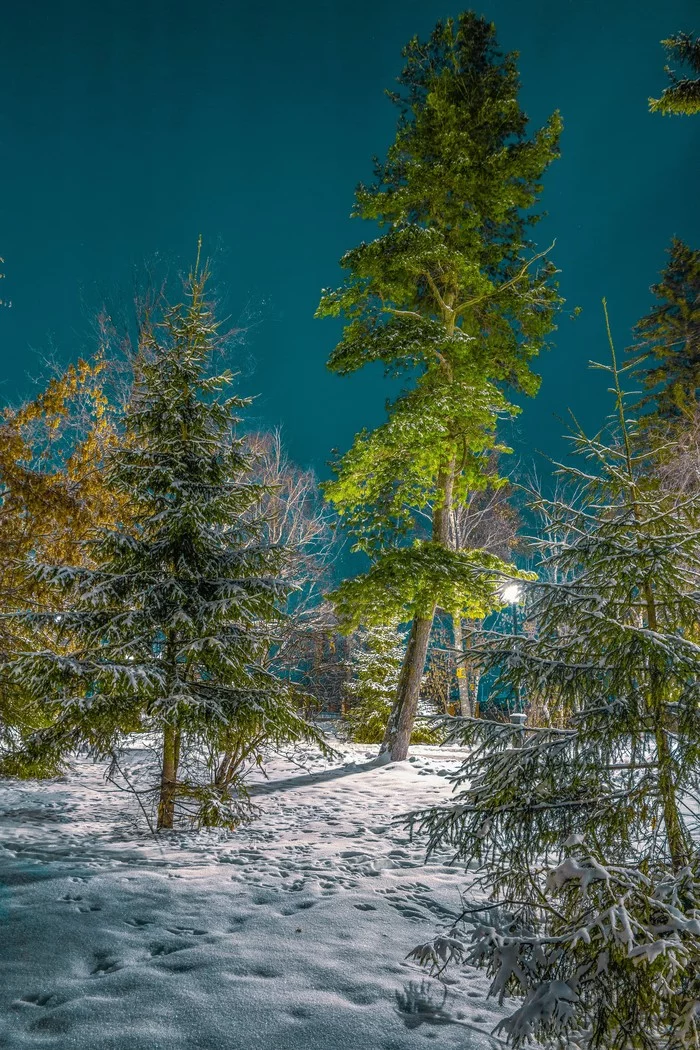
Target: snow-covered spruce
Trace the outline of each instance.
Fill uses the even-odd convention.
[[[361,743],[381,743],[395,696],[405,648],[405,644],[394,626],[381,626],[369,628],[359,628],[354,637],[348,669],[349,677],[345,684],[347,711],[344,717],[344,727],[349,739]]]
[[[210,365],[222,338],[204,293],[208,272],[197,265],[188,279],[185,303],[165,308],[161,319],[146,318],[142,325],[134,391],[126,413],[124,439],[111,455],[109,484],[135,504],[134,522],[127,527],[96,529],[89,542],[91,569],[39,566],[33,571],[56,590],[56,610],[39,618],[56,626],[56,646],[17,654],[10,669],[45,704],[51,725],[32,736],[27,749],[4,765],[9,772],[30,768],[35,755],[51,755],[57,763],[72,750],[86,747],[99,756],[111,755],[130,731],[155,732],[162,765],[157,810],[158,828],[172,828],[177,810],[200,824],[238,823],[246,809],[241,774],[269,746],[313,738],[324,747],[314,730],[296,713],[293,689],[269,667],[286,588],[279,576],[285,551],[267,543],[259,509],[264,488],[252,479],[250,457],[235,431],[236,413],[247,401],[223,394],[233,378],[229,372],[213,375]]]
[[[538,581],[527,585],[527,616],[537,630],[521,637],[481,634],[478,647],[485,667],[500,672],[501,685],[519,689],[537,711],[548,711],[548,725],[519,727],[487,721],[466,720],[457,736],[474,750],[458,774],[455,804],[412,814],[411,823],[429,834],[430,850],[453,848],[455,856],[479,868],[484,899],[444,936],[417,948],[414,956],[438,971],[453,961],[477,964],[492,974],[492,995],[522,997],[522,1005],[499,1026],[515,1047],[531,1041],[569,1050],[679,1050],[700,1045],[700,878],[697,807],[700,796],[700,587],[700,503],[697,496],[660,490],[637,447],[634,426],[627,418],[613,351],[612,376],[616,393],[616,432],[613,439],[574,437],[582,466],[565,470],[572,496],[536,502],[545,524]]]
[[[360,743],[381,743],[395,698],[406,644],[397,628],[390,626],[359,628],[354,636],[348,668],[349,677],[345,685],[347,710],[343,720],[344,732],[348,739]],[[413,731],[411,738],[414,743],[430,743],[439,741],[443,734],[421,722]],[[423,700],[418,713],[425,716],[433,716],[437,713]]]

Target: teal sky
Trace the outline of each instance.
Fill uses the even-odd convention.
[[[323,472],[332,447],[347,448],[356,429],[381,421],[387,388],[378,370],[343,379],[327,374],[324,363],[340,331],[333,322],[312,319],[321,288],[339,282],[339,255],[373,231],[349,216],[355,183],[370,176],[372,154],[383,153],[393,136],[396,112],[383,94],[401,68],[400,48],[415,33],[426,36],[437,19],[460,11],[435,0],[357,0],[353,2],[216,0],[36,0],[4,9],[0,41],[0,141],[3,187],[0,203],[0,249],[7,275],[1,290],[13,307],[0,313],[4,401],[32,391],[28,375],[39,372],[38,352],[54,346],[61,362],[89,352],[88,323],[106,293],[128,295],[133,269],[156,255],[183,265],[191,260],[200,231],[210,249],[221,245],[216,271],[233,315],[254,317],[245,353],[243,392],[260,394],[253,411],[261,422],[283,425],[291,455]],[[697,247],[700,242],[697,190],[700,167],[700,118],[664,118],[648,114],[646,99],[664,89],[662,38],[678,30],[695,31],[696,0],[489,0],[477,9],[496,22],[501,47],[521,51],[522,102],[535,125],[558,107],[565,121],[561,158],[547,176],[542,206],[550,213],[535,232],[541,246],[558,239],[554,255],[567,301],[552,350],[541,359],[542,391],[525,405],[514,436],[518,453],[526,461],[535,448],[562,455],[561,418],[570,406],[588,427],[597,427],[607,410],[601,378],[586,371],[587,360],[606,355],[600,297],[607,296],[618,345],[627,345],[631,326],[650,306],[650,291],[673,233]],[[578,304],[584,313],[572,322],[568,312]]]

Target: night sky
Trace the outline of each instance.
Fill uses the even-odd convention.
[[[127,301],[134,271],[156,256],[182,267],[192,260],[199,232],[217,256],[217,275],[233,317],[253,320],[243,357],[242,393],[259,395],[253,410],[257,423],[282,424],[292,457],[323,472],[332,447],[347,448],[358,428],[380,422],[388,389],[378,369],[344,379],[328,374],[324,363],[338,336],[339,324],[312,319],[321,288],[340,282],[337,260],[352,244],[374,235],[372,228],[349,218],[354,185],[371,174],[371,156],[383,153],[393,137],[396,112],[383,93],[401,69],[400,47],[415,33],[426,37],[437,18],[459,13],[442,0],[267,1],[205,0],[36,0],[4,6],[0,35],[0,146],[2,158],[0,249],[7,277],[0,288],[13,307],[0,313],[4,401],[33,392],[28,376],[39,372],[39,354],[52,346],[63,363],[90,351],[89,322],[104,296]],[[696,0],[490,0],[478,9],[496,23],[501,47],[521,52],[522,102],[535,126],[559,107],[565,122],[561,158],[548,172],[542,204],[549,215],[536,229],[539,246],[558,240],[553,254],[567,301],[552,350],[541,359],[542,389],[536,400],[526,402],[514,438],[518,454],[526,463],[534,449],[562,455],[562,417],[570,406],[588,428],[597,428],[608,409],[601,376],[586,372],[587,360],[607,355],[600,299],[606,294],[618,345],[628,344],[632,324],[650,307],[650,291],[673,233],[697,247],[700,241],[697,187],[700,164],[700,118],[651,116],[646,101],[665,87],[661,38],[679,30],[695,31]],[[584,308],[578,320],[568,318],[574,305]]]

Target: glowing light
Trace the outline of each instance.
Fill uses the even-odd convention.
[[[503,601],[508,604],[515,604],[519,601],[521,594],[521,588],[518,584],[513,584],[507,585],[504,589],[501,596]]]

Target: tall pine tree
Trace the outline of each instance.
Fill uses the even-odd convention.
[[[220,341],[217,324],[206,298],[207,268],[199,269],[199,261],[187,281],[185,303],[166,308],[160,320],[147,317],[142,327],[135,387],[125,420],[127,442],[114,450],[107,478],[114,492],[132,501],[132,520],[127,527],[96,529],[89,542],[90,566],[38,567],[34,572],[62,595],[62,604],[33,621],[49,618],[58,625],[60,648],[19,654],[10,670],[39,698],[48,697],[53,723],[29,740],[29,754],[52,754],[57,761],[74,748],[87,747],[96,755],[110,755],[129,730],[150,731],[158,738],[161,767],[157,809],[158,828],[173,828],[177,803],[203,823],[233,823],[241,813],[241,771],[267,745],[317,737],[296,712],[292,688],[269,669],[269,655],[286,590],[277,575],[282,553],[262,540],[263,524],[255,514],[263,489],[249,478],[250,460],[236,430],[236,414],[247,402],[225,393],[232,380],[231,373],[211,374],[212,360]],[[182,775],[184,756],[207,760],[206,776]]]
[[[497,600],[485,585],[475,586],[474,556],[451,550],[449,525],[452,508],[485,483],[498,419],[515,411],[504,396],[504,387],[533,395],[539,384],[529,364],[545,344],[559,302],[552,263],[534,250],[528,234],[538,217],[532,210],[540,195],[542,174],[557,155],[561,123],[557,113],[528,138],[526,116],[518,103],[519,83],[515,54],[502,54],[497,47],[494,25],[470,12],[438,24],[428,41],[412,40],[403,52],[406,64],[392,99],[399,111],[398,131],[385,161],[376,160],[374,184],[357,188],[354,215],[379,224],[380,236],[348,252],[340,262],[349,275],[340,290],[324,292],[317,315],[346,317],[344,335],[329,359],[329,368],[344,375],[379,360],[389,376],[409,375],[411,387],[389,406],[389,421],[372,432],[362,431],[349,451],[335,465],[337,479],[324,488],[357,543],[374,561],[368,574],[344,585],[337,594],[338,608],[349,624],[393,622],[381,596],[389,587],[393,609],[411,628],[396,699],[383,745],[395,760],[406,758],[435,608],[468,617],[483,617]]]

